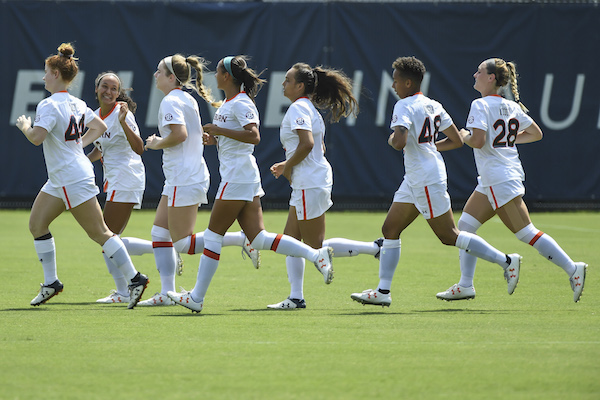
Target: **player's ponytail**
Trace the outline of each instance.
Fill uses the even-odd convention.
[[[46,65],[53,70],[58,70],[62,79],[65,83],[69,84],[73,81],[77,74],[79,69],[77,63],[78,59],[74,57],[75,50],[71,43],[62,43],[58,48],[58,54],[50,56],[45,60]]]
[[[248,67],[248,63],[249,57],[242,55],[230,56],[224,58],[220,64],[223,71],[229,73],[232,77],[235,84],[241,87],[242,90],[254,101],[256,96],[262,87],[267,81],[259,77],[264,71],[259,73]]]
[[[518,89],[517,79],[518,75],[516,71],[516,64],[511,62],[506,63],[509,73],[509,82],[510,86],[514,99],[514,101],[518,103],[522,110],[527,113],[529,111],[526,107],[520,100],[520,95]]]
[[[510,91],[515,102],[517,102],[524,112],[528,112],[528,109],[521,103],[518,89],[517,80],[518,75],[516,71],[516,66],[514,62],[506,62],[505,60],[498,58],[491,58],[486,63],[486,67],[488,74],[495,74],[496,86],[499,89],[510,85]]]

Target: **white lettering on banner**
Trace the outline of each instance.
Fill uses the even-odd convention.
[[[284,81],[286,72],[278,71],[272,71],[269,81],[269,87],[265,113],[264,124],[265,128],[272,128],[279,127],[287,109],[291,103],[283,94],[282,82]]]
[[[554,78],[554,74],[546,74],[543,91],[540,111],[542,123],[549,128],[555,130],[562,130],[567,128],[573,124],[579,114],[585,78],[585,74],[578,74],[577,76],[573,100],[570,112],[566,119],[559,121],[552,120],[549,115],[549,107],[553,83]],[[600,126],[600,115],[599,117],[599,128]]]
[[[359,105],[362,86],[363,76],[363,71],[357,69],[354,73],[352,81],[353,86],[352,88],[352,92],[357,102],[357,105]],[[346,126],[355,126],[356,122],[356,115],[350,114],[346,119]]]

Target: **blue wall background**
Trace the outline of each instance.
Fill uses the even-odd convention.
[[[471,101],[479,95],[473,88],[473,74],[481,60],[496,56],[518,63],[521,97],[546,135],[540,143],[519,146],[526,173],[527,203],[585,203],[598,206],[600,197],[600,107],[598,63],[600,7],[585,5],[514,4],[314,3],[256,3],[68,2],[5,1],[0,3],[0,73],[1,77],[0,124],[3,139],[0,148],[0,202],[6,205],[14,201],[31,202],[47,178],[41,147],[32,146],[14,125],[17,115],[35,113],[35,105],[48,94],[43,91],[43,60],[63,42],[74,42],[83,74],[71,91],[96,108],[93,81],[97,74],[106,70],[122,71],[134,89],[133,95],[138,104],[137,120],[144,138],[156,132],[156,107],[160,99],[152,82],[157,63],[165,56],[177,53],[201,55],[212,62],[212,69],[220,58],[234,54],[252,55],[251,67],[263,71],[269,81],[256,100],[262,119],[262,140],[255,152],[263,177],[266,204],[286,203],[290,191],[286,181],[272,179],[267,168],[285,157],[278,138],[278,125],[288,103],[281,94],[282,74],[297,61],[340,68],[361,84],[359,117],[329,126],[326,139],[327,155],[334,169],[334,201],[357,208],[369,204],[387,205],[403,176],[402,154],[387,146],[389,119],[396,99],[391,90],[391,64],[397,56],[413,55],[423,60],[428,69],[423,91],[443,103],[459,128],[464,126]],[[466,200],[476,184],[476,172],[470,147],[444,153],[449,175],[449,191],[455,203]],[[163,183],[160,152],[150,151],[143,156],[147,172],[146,202],[157,201]],[[211,198],[219,182],[215,148],[206,148],[205,155],[212,175]],[[203,122],[210,122],[213,110],[200,100]]]

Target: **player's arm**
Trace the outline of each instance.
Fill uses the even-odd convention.
[[[92,162],[94,162],[100,159],[101,159],[102,155],[100,151],[97,147],[94,147],[92,151],[90,151],[87,155],[88,159]]]
[[[538,141],[542,139],[543,135],[542,131],[536,123],[532,121],[532,124],[524,130],[518,133],[515,143],[518,144],[530,143]]]
[[[36,126],[32,127],[31,118],[23,115],[16,120],[16,125],[22,132],[30,142],[37,146],[39,146],[45,139],[47,135],[46,129]]]
[[[459,132],[463,139],[464,143],[473,148],[479,149],[483,147],[486,141],[486,131],[476,128],[472,128],[470,131],[464,128]]]
[[[396,150],[400,151],[406,146],[408,133],[408,128],[401,126],[394,126],[394,130],[388,139],[388,144]]]
[[[171,131],[169,135],[165,138],[159,137],[161,136],[152,135],[146,139],[146,149],[150,149],[157,150],[172,147],[184,142],[188,136],[187,130],[185,125],[177,124],[170,124],[169,126]]]
[[[120,108],[118,118],[121,126],[124,131],[127,140],[133,151],[139,155],[142,155],[144,151],[144,143],[141,137],[133,131],[133,130],[127,123],[126,118],[128,111],[128,106],[126,102],[120,103]]]
[[[251,123],[244,126],[244,130],[234,130],[223,128],[211,123],[203,125],[204,131],[213,136],[225,136],[244,143],[249,143],[255,145],[260,144],[260,133],[258,127],[256,123]]]
[[[91,144],[103,134],[107,130],[107,126],[101,118],[95,115],[93,119],[86,124],[86,126],[88,129],[86,133],[81,137],[82,145],[84,148]]]
[[[462,147],[464,142],[462,137],[454,123],[450,126],[446,130],[442,131],[446,137],[442,139],[435,142],[438,151],[445,151],[454,149]]]

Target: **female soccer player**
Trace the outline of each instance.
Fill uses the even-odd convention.
[[[247,66],[246,58],[242,56],[228,56],[218,62],[215,75],[218,88],[225,92],[226,100],[218,109],[213,119],[213,123],[204,125],[206,144],[217,144],[220,167],[221,181],[212,210],[208,229],[204,233],[205,246],[200,262],[196,284],[192,291],[179,293],[173,292],[168,293],[171,299],[195,312],[200,312],[209,285],[218,267],[224,235],[236,219],[256,250],[269,249],[281,254],[307,258],[315,263],[318,270],[323,274],[325,283],[329,284],[333,276],[330,248],[314,249],[287,235],[278,235],[267,232],[264,226],[260,198],[264,193],[261,186],[259,170],[253,155],[254,147],[260,140],[258,111],[254,103],[254,98],[264,82],[257,73]]]
[[[175,289],[176,252],[194,254],[204,250],[204,235],[193,234],[199,204],[206,204],[209,184],[209,173],[203,155],[203,130],[197,101],[182,88],[194,90],[208,102],[215,105],[209,90],[204,86],[203,77],[206,61],[196,56],[183,57],[179,53],[161,60],[154,75],[157,88],[165,94],[159,109],[159,128],[160,136],[152,135],[146,139],[146,149],[163,150],[163,170],[165,177],[165,183],[151,233],[156,264],[161,278],[161,292],[139,304],[147,306],[175,305],[173,301],[167,297],[167,293]],[[260,264],[259,254],[249,244],[243,232],[228,234],[228,245],[237,245],[250,255],[256,269]],[[192,68],[196,73],[195,83],[192,74]]]
[[[584,286],[587,264],[580,262],[574,262],[550,236],[536,229],[532,223],[525,203],[522,198],[525,192],[523,183],[525,176],[519,157],[516,145],[541,140],[543,135],[539,127],[527,114],[527,110],[520,101],[518,89],[516,68],[514,63],[497,58],[491,58],[481,63],[474,75],[475,80],[474,87],[483,97],[472,102],[466,128],[460,132],[466,144],[473,148],[479,178],[477,186],[467,202],[458,223],[459,230],[475,233],[481,225],[497,214],[501,220],[515,235],[519,240],[531,245],[543,256],[563,269],[568,274],[573,294],[573,301],[579,302]],[[437,293],[437,297],[444,300],[459,300],[475,297],[473,281],[477,258],[461,249],[460,254],[461,280],[444,292]],[[509,84],[514,101],[505,98],[498,94]]]
[[[17,119],[17,126],[34,145],[42,144],[49,178],[37,196],[31,211],[29,226],[34,239],[35,248],[44,270],[44,281],[38,294],[31,302],[34,307],[46,302],[63,290],[63,284],[58,280],[56,262],[54,240],[48,226],[66,209],[69,210],[91,239],[101,245],[108,261],[112,263],[114,268],[120,271],[129,287],[129,308],[135,307],[148,283],[147,277],[136,270],[120,238],[109,230],[104,220],[96,196],[99,192],[95,182],[94,172],[91,163],[84,153],[83,148],[101,136],[107,129],[106,125],[83,101],[72,96],[66,90],[79,71],[72,45],[63,43],[58,49],[58,54],[48,57],[45,61],[45,89],[51,93],[50,97],[43,100],[37,106],[34,127],[29,118],[22,116]],[[87,126],[88,130],[85,135],[81,136]]]
[[[442,243],[464,249],[478,257],[499,264],[504,270],[510,294],[517,284],[521,257],[517,254],[505,255],[476,235],[458,230],[454,222],[450,200],[447,190],[447,178],[445,165],[440,151],[450,150],[462,146],[463,141],[451,118],[441,104],[423,95],[419,90],[426,69],[421,61],[413,57],[400,57],[393,64],[393,88],[400,99],[395,105],[390,126],[393,131],[388,140],[389,145],[395,149],[404,151],[405,176],[394,198],[382,228],[384,239],[380,259],[379,285],[376,290],[369,289],[362,292],[352,294],[351,298],[364,304],[388,306],[392,303],[390,292],[392,279],[400,257],[400,235],[417,217],[421,213]],[[437,136],[440,131],[447,137],[438,141]]]
[[[275,164],[269,169],[275,178],[282,176],[288,179],[292,188],[289,212],[284,234],[291,236],[317,249],[323,246],[325,234],[325,212],[332,206],[331,193],[333,182],[332,168],[325,157],[325,125],[321,115],[317,108],[330,111],[331,122],[337,122],[343,117],[358,113],[358,104],[352,93],[352,81],[341,72],[333,69],[318,67],[314,68],[304,63],[297,63],[287,71],[283,84],[283,94],[292,102],[283,119],[280,131],[280,139],[285,152],[286,160]],[[280,302],[266,307],[275,309],[284,309],[307,308],[303,293],[303,283],[305,263],[304,258],[287,256],[286,261],[287,273],[291,288],[290,297]],[[367,253],[374,255],[380,251],[376,241],[368,243],[352,241],[341,238],[327,240],[326,246],[333,247],[334,256]]]

